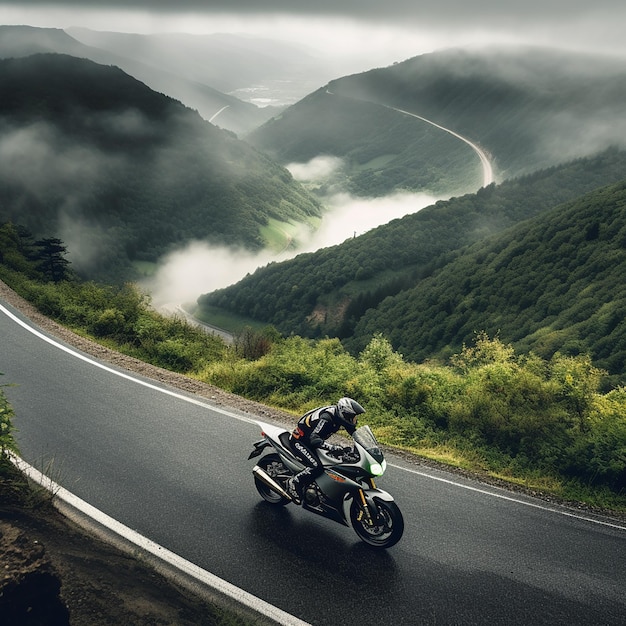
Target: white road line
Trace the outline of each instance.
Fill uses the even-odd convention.
[[[554,508],[544,505],[523,500],[513,497],[457,482],[452,480],[436,476],[420,471],[389,463],[389,466],[417,475],[450,485],[492,497],[512,502],[526,506],[561,515],[621,530],[626,530],[626,526],[618,524],[588,517],[575,513],[560,509]]]
[[[48,490],[71,509],[79,512],[120,538],[139,548],[145,554],[151,555],[158,561],[170,566],[227,598],[247,607],[256,613],[264,616],[283,626],[310,626],[310,624],[299,619],[233,585],[159,545],[107,515],[57,484],[42,473],[15,455],[11,455],[12,460],[17,467],[32,480]]]
[[[0,304],[0,310],[11,319],[28,331],[41,339],[73,356],[82,360],[94,366],[120,377],[144,386],[155,391],[183,400],[192,404],[212,410],[247,423],[256,423],[254,419],[243,416],[229,411],[225,409],[196,399],[153,384],[130,375],[108,366],[76,351],[60,343],[44,334],[22,320]]]

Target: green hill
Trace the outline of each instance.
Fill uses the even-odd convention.
[[[482,184],[482,169],[479,159],[468,145],[429,124],[374,103],[340,95],[322,87],[248,135],[245,139],[281,163],[307,162],[319,155],[342,158],[342,166],[328,183],[356,195],[369,196],[383,196],[395,190],[427,191],[433,195],[452,195],[474,190]]]
[[[155,262],[163,253],[192,239],[257,250],[265,245],[260,231],[270,220],[304,222],[321,214],[319,205],[284,169],[231,134],[215,127],[179,102],[155,92],[117,68],[63,55],[44,54],[0,61],[0,222],[10,220],[28,227],[36,235],[57,236],[67,244],[74,268],[89,278],[118,281],[133,278],[132,264],[138,261]]]
[[[480,184],[478,159],[466,145],[432,126],[388,108],[393,107],[424,117],[479,144],[493,159],[499,181],[604,150],[622,138],[626,117],[623,104],[626,99],[626,70],[621,60],[540,49],[511,47],[480,50],[450,50],[427,54],[384,68],[337,79],[250,134],[249,140],[281,162],[307,161],[319,154],[330,154],[345,159],[344,175],[352,192],[377,196],[399,188],[457,192],[476,189]]]
[[[457,250],[487,238],[532,217],[546,213],[560,204],[571,201],[597,188],[623,180],[626,172],[626,152],[610,150],[594,158],[584,159],[483,189],[476,193],[438,203],[385,225],[340,245],[301,255],[292,260],[263,267],[230,287],[202,296],[199,300],[200,306],[215,306],[274,325],[285,334],[296,333],[305,336],[337,336],[348,340],[361,316],[370,308],[376,308],[384,299],[414,286],[453,259]]]
[[[438,272],[413,288],[386,300],[375,310],[368,311],[360,321],[350,342],[354,347],[368,341],[372,333],[383,331],[397,349],[410,359],[419,360],[448,353],[471,341],[476,332],[485,331],[524,351],[531,350],[548,359],[556,350],[568,355],[589,354],[596,364],[619,376],[620,384],[626,383],[626,208],[626,181],[593,192],[468,248]]]

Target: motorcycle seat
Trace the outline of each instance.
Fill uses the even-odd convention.
[[[289,445],[290,433],[288,432],[284,432],[279,435],[279,439],[281,443],[287,450],[291,450],[290,443]]]

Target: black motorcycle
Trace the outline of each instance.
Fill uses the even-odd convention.
[[[322,449],[318,450],[325,472],[306,488],[302,500],[302,508],[347,526],[352,527],[362,541],[377,548],[387,548],[393,546],[401,539],[404,529],[403,517],[392,496],[376,487],[373,479],[383,475],[386,468],[384,456],[372,431],[369,426],[361,426],[352,435],[354,446],[344,451],[340,459]],[[270,504],[282,506],[293,501],[286,490],[286,481],[305,468],[292,452],[288,442],[290,433],[282,428],[257,421],[262,430],[262,439],[254,443],[254,448],[248,458],[255,458],[267,451],[252,469],[257,491]]]

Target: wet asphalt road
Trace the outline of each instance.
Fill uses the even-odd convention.
[[[377,552],[362,544],[351,530],[291,506],[275,509],[263,503],[254,488],[248,452],[260,432],[252,417],[211,406],[205,401],[144,379],[149,387],[96,366],[34,336],[0,310],[0,384],[16,384],[4,390],[16,412],[17,439],[24,459],[39,469],[48,468],[54,481],[126,525],[216,575],[303,620],[319,626],[343,624],[510,624],[626,625],[626,527],[578,516],[558,507],[392,459],[390,468],[377,484],[394,495],[405,517],[405,537],[389,551]]]

